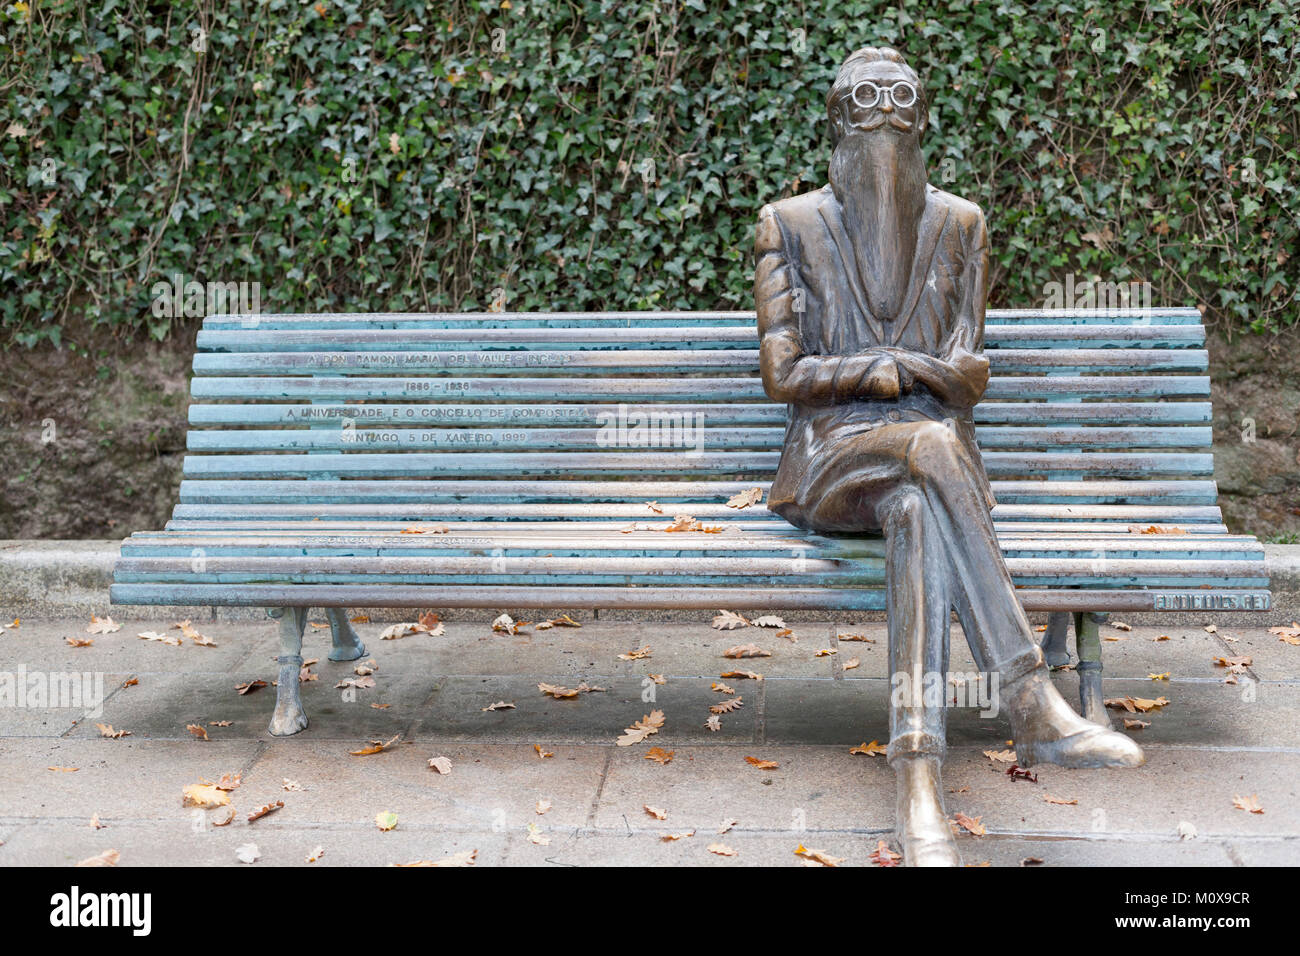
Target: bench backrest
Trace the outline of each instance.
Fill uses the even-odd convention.
[[[767,483],[778,461],[787,409],[768,400],[761,387],[753,312],[632,312],[628,313],[219,315],[206,319],[196,344],[188,442],[177,522],[259,515],[312,518],[323,504],[352,506],[357,515],[402,517],[401,503],[484,508],[496,502],[502,518],[581,517],[584,502],[686,500]],[[1001,507],[1000,520],[1088,522],[1156,521],[1223,533],[1212,476],[1211,411],[1203,326],[1195,308],[1103,311],[993,310],[988,315],[985,342],[992,380],[976,415],[979,442]]]

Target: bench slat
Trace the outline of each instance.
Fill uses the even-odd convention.
[[[560,379],[521,377],[511,378],[422,378],[415,376],[389,378],[344,377],[324,374],[308,377],[197,377],[190,384],[193,399],[299,399],[317,401],[343,401],[429,399],[445,396],[458,400],[503,400],[656,402],[677,399],[687,402],[714,401],[769,401],[758,378],[624,378]],[[1014,376],[991,376],[985,399],[1031,399],[1064,400],[1088,398],[1137,399],[1204,398],[1210,396],[1210,377],[1198,375]]]
[[[750,311],[668,311],[485,313],[309,313],[208,316],[203,323],[203,330],[297,329],[448,328],[480,330],[494,328],[665,327],[724,325],[755,326],[755,312]],[[1145,309],[1084,309],[1062,310],[1026,309],[991,309],[986,311],[986,327],[1014,324],[1091,325],[1202,325],[1202,315],[1196,308],[1160,307]]]
[[[548,350],[490,351],[410,351],[198,352],[192,359],[195,376],[283,375],[307,370],[352,375],[378,374],[425,375],[466,371],[491,374],[537,373],[566,374],[625,374],[629,372],[684,374],[707,372],[752,372],[758,368],[758,349],[669,350],[627,350],[600,351]],[[1113,349],[1023,349],[991,350],[986,353],[991,368],[1000,371],[1040,371],[1047,370],[1148,372],[1158,370],[1195,372],[1207,369],[1208,353],[1202,349]]]
[[[774,473],[780,453],[711,451],[696,455],[611,451],[607,452],[491,452],[323,453],[219,455],[186,455],[183,464],[183,475],[210,477],[308,477],[315,475],[362,477],[448,477],[496,474],[566,477],[583,474],[718,476]],[[990,477],[1039,476],[1056,472],[1113,475],[1158,475],[1211,476],[1213,468],[1212,455],[1195,453],[1047,452],[984,452],[983,459]]]
[[[384,585],[290,585],[118,584],[111,587],[111,601],[120,604],[143,604],[263,606],[457,608],[576,608],[717,610],[720,606],[743,610],[884,610],[885,592],[867,589],[747,588],[704,589],[691,587],[634,588],[451,586],[436,588]],[[1085,589],[1064,591],[1037,588],[1017,591],[1017,596],[1027,611],[1133,611],[1163,609],[1186,603],[1187,608],[1268,610],[1272,598],[1266,590],[1244,588],[1132,590]]]
[[[491,348],[584,350],[593,349],[753,349],[758,337],[755,326],[641,327],[608,326],[577,328],[498,328],[476,329],[472,337],[455,328],[268,329],[200,330],[196,347],[203,352],[314,352],[403,351],[440,350],[471,351]],[[985,349],[1051,347],[1060,348],[1196,348],[1204,345],[1204,330],[1200,325],[1078,326],[1024,324],[986,328]]]
[[[363,450],[375,451],[472,449],[476,451],[555,450],[597,450],[612,442],[612,431],[596,428],[457,429],[459,428],[340,428],[189,431],[186,446],[194,452],[285,451],[318,450],[344,451]],[[1210,447],[1212,440],[1211,427],[1057,427],[1051,428],[978,426],[977,439],[983,449],[1006,448],[1047,449],[1056,447],[1105,448],[1177,448]],[[690,442],[689,447],[703,449],[781,449],[785,435],[785,428],[705,427],[700,420],[690,421],[678,417],[675,424],[655,425],[665,435]],[[665,442],[647,441],[657,447]]]
[[[640,405],[634,410],[615,404],[412,404],[358,405],[340,404],[190,405],[189,424],[196,426],[320,425],[352,420],[359,424],[494,425],[517,427],[538,427],[562,424],[599,424],[634,411],[653,420],[675,415],[703,415],[709,425],[786,425],[787,406],[758,402],[706,404],[693,403]],[[1212,412],[1209,402],[1093,402],[1082,404],[999,402],[983,402],[974,409],[974,418],[978,423],[1054,425],[1063,424],[1144,425],[1209,424]]]
[[[180,499],[183,504],[261,503],[286,503],[335,504],[367,501],[375,504],[474,502],[503,503],[608,501],[614,503],[653,500],[663,502],[719,502],[757,485],[766,495],[768,482],[706,481],[563,481],[459,480],[416,481],[399,479],[334,481],[274,480],[214,480],[188,479],[181,482]],[[1213,505],[1218,498],[1213,480],[1133,480],[1051,481],[1040,479],[990,482],[999,503],[1059,503]]]
[[[736,510],[721,502],[660,503],[662,513],[654,513],[643,503],[566,502],[518,503],[476,501],[460,503],[353,503],[326,505],[306,503],[294,504],[178,504],[173,513],[173,521],[229,520],[233,519],[266,520],[292,519],[328,521],[366,519],[397,522],[434,521],[450,519],[489,519],[501,521],[592,519],[669,520],[677,510],[699,519],[784,523],[784,519],[760,506]],[[995,521],[1023,520],[1110,520],[1144,524],[1218,523],[1222,518],[1218,507],[1204,506],[1007,504],[1001,501],[991,512]]]

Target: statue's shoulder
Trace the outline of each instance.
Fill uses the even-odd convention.
[[[983,221],[983,212],[977,204],[937,188],[932,185],[928,185],[928,200],[946,207],[950,215],[960,224],[968,228],[977,228]]]
[[[833,200],[831,189],[829,185],[821,188],[766,204],[760,211],[760,220],[775,219],[789,227],[797,228],[804,223],[813,221],[818,214],[818,209],[829,195]]]

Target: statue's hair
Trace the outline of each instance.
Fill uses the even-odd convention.
[[[837,128],[838,112],[841,102],[850,95],[857,80],[860,68],[870,63],[881,61],[897,63],[916,87],[918,96],[917,115],[922,129],[928,122],[928,102],[918,74],[907,63],[902,54],[890,47],[863,47],[851,53],[842,64],[827,96],[826,103],[829,133],[832,149],[838,142],[840,134]]]

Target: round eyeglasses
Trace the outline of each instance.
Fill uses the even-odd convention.
[[[889,86],[881,86],[870,80],[863,80],[854,86],[851,93],[852,100],[858,107],[866,109],[879,106],[883,96],[887,95],[895,108],[906,108],[915,105],[918,96],[916,87],[909,81],[901,80]]]

